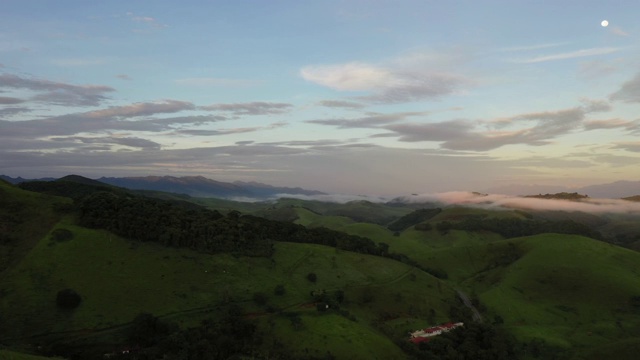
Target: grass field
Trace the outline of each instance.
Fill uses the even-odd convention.
[[[329,352],[339,358],[385,359],[405,357],[393,340],[403,338],[411,330],[449,321],[451,306],[459,306],[455,289],[463,290],[473,299],[479,299],[485,322],[498,321],[521,341],[543,339],[551,346],[568,350],[580,358],[590,360],[613,354],[618,359],[633,359],[640,347],[640,309],[630,299],[640,296],[640,253],[580,236],[546,234],[506,240],[493,233],[452,230],[444,233],[435,230],[419,231],[411,227],[396,235],[382,224],[362,222],[355,218],[377,215],[377,219],[409,213],[410,208],[389,209],[366,202],[354,202],[339,210],[340,205],[289,199],[270,205],[276,216],[297,218],[296,222],[310,227],[321,226],[387,243],[390,251],[405,254],[423,267],[445,271],[449,277],[444,281],[398,261],[309,244],[276,242],[273,258],[236,257],[226,254],[214,255],[127,240],[106,232],[77,227],[72,216],[58,210],[70,200],[27,192],[0,182],[0,233],[9,240],[22,240],[0,248],[2,256],[9,260],[0,274],[0,344],[29,344],[50,339],[63,339],[69,342],[117,342],[135,316],[144,311],[186,327],[198,324],[203,318],[220,316],[232,303],[242,306],[248,318],[255,320],[264,338],[264,351],[276,342],[293,355],[323,357]],[[428,221],[433,227],[440,221],[455,221],[469,217],[524,217],[522,213],[457,207],[446,209]],[[58,291],[70,287],[82,295],[82,304],[73,311],[61,311],[54,302]],[[318,311],[312,294],[338,292],[345,294],[339,310]],[[50,235],[57,229],[70,230],[74,238],[55,242]],[[0,359],[39,359],[28,355],[0,350]],[[273,294],[277,285],[284,285],[284,295]],[[300,319],[300,326],[292,326],[291,315]],[[256,292],[263,294],[264,302],[255,301]],[[315,282],[308,279],[309,273],[317,274]],[[262,203],[253,208],[267,211]],[[217,203],[231,208],[233,203]]]
[[[328,340],[338,342],[330,348],[347,349],[347,344],[376,344],[369,352],[362,350],[363,358],[397,354],[398,348],[371,325],[375,320],[391,318],[428,325],[427,317],[434,321],[446,321],[449,304],[455,297],[453,290],[433,277],[399,262],[377,257],[342,251],[318,245],[287,243],[277,243],[273,260],[264,258],[236,258],[229,255],[207,255],[184,249],[167,248],[154,244],[132,242],[103,231],[91,230],[75,226],[70,217],[55,226],[70,230],[75,236],[70,240],[55,243],[46,235],[17,266],[4,273],[0,285],[3,296],[0,300],[0,309],[4,315],[0,341],[28,341],[58,334],[68,340],[107,337],[120,330],[140,312],[148,312],[186,326],[197,324],[203,317],[215,315],[219,308],[231,303],[241,304],[247,313],[268,317],[278,317],[266,313],[267,306],[288,311],[299,311],[310,333],[305,333],[305,348],[324,349]],[[299,307],[313,302],[310,292],[342,290],[346,293],[343,307],[359,320],[354,322],[334,313],[318,314],[314,307]],[[60,311],[55,304],[56,293],[63,288],[73,288],[83,297],[82,305],[73,311]],[[267,295],[268,300],[265,306],[256,305],[251,299],[257,291]],[[281,296],[273,295],[274,287],[282,283],[287,291]],[[274,337],[287,342],[288,333],[269,332]],[[327,333],[343,328],[346,334],[327,337]],[[317,274],[317,282],[310,282],[306,277],[311,271]],[[350,333],[358,334],[356,339],[351,339]],[[400,331],[396,325],[390,331]]]
[[[0,349],[0,359],[5,360],[61,360],[61,358],[55,357],[44,357],[26,354],[13,351],[5,350]]]

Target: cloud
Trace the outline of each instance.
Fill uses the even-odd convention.
[[[249,127],[238,128],[224,129],[217,129],[213,130],[207,129],[191,129],[177,130],[173,132],[176,134],[186,135],[201,136],[215,136],[232,134],[253,132],[263,130],[268,130],[277,128],[282,127],[288,124],[284,122],[277,122],[271,124],[267,126]]]
[[[418,124],[413,123],[405,124],[398,124],[385,126],[386,129],[396,132],[400,137],[400,141],[410,142],[429,141],[451,141],[449,140],[464,138],[470,135],[475,126],[470,122],[465,120],[450,120],[436,123]]]
[[[553,139],[580,127],[584,118],[585,111],[582,107],[549,112],[527,113],[506,118],[502,118],[492,122],[473,122],[462,119],[423,124],[409,123],[384,126],[387,130],[394,131],[399,137],[399,141],[412,142],[428,141],[441,142],[440,146],[446,149],[472,151],[486,151],[512,144],[524,144],[536,146],[547,144]],[[509,129],[499,130],[492,130],[482,129],[493,125]]]
[[[254,132],[263,129],[260,127],[244,127],[246,128],[223,129],[214,130],[204,129],[190,129],[178,130],[174,131],[174,134],[182,135],[199,136],[217,136],[233,134],[242,133]]]
[[[41,93],[33,97],[33,100],[39,101],[51,104],[69,106],[96,106],[108,99],[105,94],[116,90],[108,86],[96,85],[76,85],[39,79],[21,77],[16,75],[8,74],[0,74],[0,88],[26,89]]]
[[[507,52],[520,52],[536,50],[548,48],[562,46],[560,45],[565,45],[565,43],[550,43],[546,44],[537,44],[533,45],[517,46],[500,49],[500,51]]]
[[[610,63],[598,60],[593,60],[579,63],[579,67],[578,74],[582,77],[588,79],[594,79],[604,77],[612,74],[618,71],[618,67],[615,66]]]
[[[434,70],[426,66],[416,66],[415,59],[409,60],[399,60],[388,68],[357,62],[335,65],[326,65],[308,66],[301,69],[300,74],[304,79],[339,91],[346,91],[367,92],[372,94],[358,97],[359,100],[374,103],[401,103],[436,98],[455,93],[471,82],[463,76],[450,72]]]
[[[619,119],[615,119],[597,120],[584,121],[584,126],[585,130],[610,129],[620,128],[624,128],[629,130],[633,130],[638,127],[638,123],[636,122]]]
[[[608,101],[604,100],[590,99],[586,98],[582,98],[579,100],[583,103],[582,108],[585,113],[604,112],[608,112],[612,110],[612,106]]]
[[[446,193],[424,194],[412,196],[407,196],[396,199],[396,201],[408,203],[416,203],[437,202],[449,205],[455,205],[472,206],[490,209],[513,209],[536,210],[549,210],[573,212],[577,211],[591,213],[640,213],[640,203],[614,199],[587,199],[580,201],[574,201],[551,199],[545,199],[518,197],[497,194],[479,195],[475,193],[467,192],[444,192]]]
[[[621,101],[627,103],[635,103],[640,102],[640,73],[638,73],[630,80],[622,84],[621,88],[617,91],[609,96],[610,101]]]
[[[315,201],[328,202],[344,204],[349,202],[366,201],[377,203],[384,203],[388,201],[387,197],[377,196],[358,195],[342,194],[320,194],[314,195],[294,194],[290,194],[282,193],[280,194],[276,194],[270,198],[273,200],[283,198],[302,199],[300,200]]]
[[[178,127],[191,124],[198,125],[227,120],[224,116],[194,116],[163,118],[154,118],[134,121],[126,120],[127,116],[137,116],[143,114],[150,114],[160,110],[142,107],[138,110],[147,109],[143,111],[137,112],[119,111],[123,109],[116,109],[109,114],[103,113],[97,115],[93,112],[72,114],[33,120],[15,121],[0,121],[1,132],[0,138],[20,137],[29,138],[72,135],[80,133],[96,133],[108,131],[134,131],[157,132],[173,130]],[[117,114],[124,113],[125,119],[120,119]]]
[[[311,120],[305,121],[308,123],[333,126],[344,129],[351,128],[372,128],[391,123],[397,122],[415,116],[426,115],[430,112],[402,112],[404,113],[384,114],[377,114],[355,119],[323,119]]]
[[[87,116],[93,118],[120,117],[126,118],[142,116],[147,116],[160,113],[173,113],[188,110],[194,110],[196,107],[192,103],[183,101],[173,100],[164,100],[158,102],[136,103],[124,106],[111,107],[107,109],[92,111],[84,114]]]
[[[25,107],[2,107],[4,108],[0,108],[0,117],[6,117],[13,116],[18,114],[33,111],[29,108]]]
[[[22,103],[25,101],[23,100],[18,98],[8,97],[0,97],[0,105],[9,105]]]
[[[233,87],[242,87],[255,86],[261,83],[261,81],[251,80],[220,78],[204,77],[198,78],[187,78],[175,80],[175,83],[179,85],[192,86],[210,86]]]
[[[535,63],[568,59],[584,57],[592,56],[609,54],[617,52],[621,50],[620,48],[606,47],[604,48],[597,48],[583,49],[571,52],[562,53],[550,55],[542,55],[527,59],[517,60],[514,62],[525,63]]]
[[[207,106],[201,106],[200,110],[218,111],[229,112],[235,115],[268,115],[281,114],[289,112],[293,106],[287,103],[257,102],[251,102],[247,103],[216,104]]]
[[[155,142],[145,139],[134,137],[120,137],[110,136],[108,137],[57,137],[51,138],[52,141],[65,142],[78,142],[84,144],[97,144],[108,145],[113,144],[142,149],[160,149],[161,145]],[[109,150],[112,148],[109,147],[104,150]]]
[[[364,63],[353,62],[351,63],[336,65],[312,66],[305,67],[301,69],[300,74],[305,80],[316,83],[340,91],[366,91],[387,86],[391,83],[396,81],[395,77],[387,70]]]
[[[617,26],[613,27],[610,27],[610,32],[615,35],[625,37],[630,35],[629,33],[625,31],[621,28]]]
[[[131,12],[127,12],[126,15],[130,20],[136,23],[146,25],[148,29],[135,29],[134,32],[147,32],[152,29],[159,30],[168,27],[168,25],[160,23],[155,17],[137,15]]]
[[[620,142],[616,143],[614,147],[615,149],[619,149],[626,150],[632,152],[640,152],[640,142],[635,141],[637,142]]]
[[[132,80],[132,79],[129,75],[123,74],[119,74],[114,77],[124,80]]]
[[[329,100],[324,100],[319,102],[319,105],[326,107],[332,108],[336,108],[357,109],[361,109],[365,107],[366,106],[360,103],[351,101]]]

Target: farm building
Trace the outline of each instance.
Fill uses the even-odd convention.
[[[410,337],[409,341],[418,344],[423,342],[427,342],[433,337],[450,331],[456,328],[460,327],[465,325],[461,322],[454,323],[451,322],[431,327],[415,331],[410,333]]]

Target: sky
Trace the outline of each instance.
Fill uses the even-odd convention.
[[[559,185],[577,187],[623,180],[640,180],[640,81],[640,1],[483,1],[377,0],[265,1],[126,1],[4,0],[0,14],[0,174],[33,178],[76,174],[93,178],[104,176],[199,175],[221,181],[258,181],[279,186],[299,186],[333,193],[391,195],[451,191],[473,191],[515,184]]]

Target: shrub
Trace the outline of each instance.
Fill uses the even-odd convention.
[[[57,293],[56,302],[57,306],[64,309],[73,309],[77,308],[80,304],[82,300],[81,296],[77,292],[72,289],[66,289],[62,290]]]
[[[255,292],[253,295],[253,300],[256,304],[261,306],[266,304],[268,299],[266,294],[262,292]]]
[[[70,240],[73,238],[73,234],[70,230],[62,228],[58,228],[53,231],[52,232],[50,236],[52,241],[60,242]]]
[[[274,288],[274,294],[278,296],[281,296],[285,294],[285,289],[284,285],[280,284]]]
[[[317,280],[317,275],[314,273],[308,273],[307,276],[307,280],[309,280],[311,282],[315,283]]]

